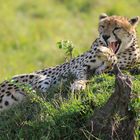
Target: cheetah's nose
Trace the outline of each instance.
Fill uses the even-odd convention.
[[[110,37],[111,36],[105,35],[104,35],[102,36],[105,41],[106,43],[107,41]]]

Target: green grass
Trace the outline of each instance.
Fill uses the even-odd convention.
[[[0,126],[1,140],[21,139],[32,140],[57,140],[62,139],[69,140],[73,139],[74,140],[86,140],[89,136],[93,138],[89,132],[83,128],[87,122],[94,112],[94,109],[99,108],[104,105],[111,94],[114,90],[114,76],[110,76],[106,74],[101,75],[93,77],[90,84],[85,91],[74,94],[68,93],[66,98],[62,96],[64,91],[59,89],[55,93],[50,91],[48,94],[39,94],[29,91],[27,98],[28,99],[17,106],[8,111],[1,113],[0,122]],[[138,98],[133,98],[129,109],[136,113],[138,124],[139,122],[139,114],[140,103]],[[133,90],[134,96],[138,96],[140,89],[138,86],[140,83],[140,76],[136,76],[133,82]],[[54,95],[50,98],[48,98],[49,94]],[[100,139],[102,136],[101,134],[98,138]],[[136,129],[137,134],[139,129]]]
[[[97,0],[41,0],[36,1],[34,0],[1,0],[0,9],[1,9],[0,16],[0,57],[1,61],[0,66],[0,81],[21,73],[27,73],[64,62],[64,52],[60,50],[56,47],[56,43],[61,40],[71,40],[76,45],[74,52],[75,56],[89,49],[92,42],[98,36],[98,32],[97,28],[98,24],[98,18],[99,14],[104,12],[110,15],[114,14],[131,17],[139,15],[140,11],[140,0],[123,0],[119,1],[115,0],[105,0],[107,1]],[[9,140],[13,139],[22,140],[57,140],[61,139],[68,140],[86,140],[88,136],[93,137],[87,130],[82,129],[94,111],[95,108],[99,108],[106,102],[110,95],[114,90],[114,76],[105,75],[96,76],[92,78],[91,82],[88,86],[86,91],[74,95],[69,92],[67,94],[60,88],[49,91],[49,94],[42,95],[42,94],[30,92],[25,102],[10,110],[0,114],[0,140]],[[140,101],[138,97],[140,96],[140,75],[135,75],[133,83],[133,93],[136,98],[132,99],[130,106],[130,109],[134,111],[140,126],[139,115]],[[138,32],[138,37],[140,37],[140,25],[137,30]],[[138,136],[138,129],[135,130]]]

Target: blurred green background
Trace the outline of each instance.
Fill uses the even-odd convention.
[[[0,0],[0,81],[8,78],[16,74],[31,72],[40,69],[58,64],[64,62],[64,53],[56,47],[56,43],[61,40],[71,40],[76,46],[75,50],[75,54],[81,53],[84,51],[89,49],[92,42],[98,36],[98,32],[97,28],[98,24],[98,16],[103,12],[109,15],[115,14],[129,17],[138,16],[140,12],[140,0],[105,0],[107,1],[99,0]],[[138,33],[138,37],[140,37],[140,25],[137,29]]]

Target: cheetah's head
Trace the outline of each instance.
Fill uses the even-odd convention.
[[[135,17],[130,19],[125,18],[127,17],[117,16],[109,16],[105,14],[101,14],[99,17],[99,29],[98,27],[100,37],[103,42],[113,50],[115,54],[117,54],[124,51],[124,50],[128,49],[130,45],[131,45],[134,40],[136,35],[136,31],[135,29],[139,21],[139,17]]]

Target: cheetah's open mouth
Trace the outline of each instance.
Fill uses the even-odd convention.
[[[120,47],[121,41],[117,41],[115,42],[111,42],[108,44],[109,48],[111,48],[114,53],[116,54],[118,51]]]

